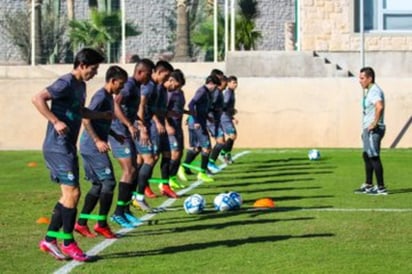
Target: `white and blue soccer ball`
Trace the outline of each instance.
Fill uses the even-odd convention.
[[[229,197],[233,200],[234,206],[233,210],[234,209],[238,209],[242,206],[243,202],[243,200],[241,196],[238,192],[232,191],[228,193]]]
[[[214,206],[217,211],[227,211],[232,210],[236,208],[236,204],[234,200],[230,197],[228,193],[221,193],[217,195],[214,200]]]
[[[204,209],[206,205],[206,201],[205,201],[204,197],[199,194],[194,194],[186,198],[183,204],[184,209],[187,214],[197,214],[203,212]]]
[[[311,149],[313,150],[309,150],[308,155],[309,160],[319,160],[321,157],[320,152],[316,149]]]

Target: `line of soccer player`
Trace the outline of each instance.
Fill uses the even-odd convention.
[[[43,154],[52,179],[60,185],[62,195],[55,206],[45,238],[40,243],[40,249],[60,260],[70,258],[80,261],[87,261],[91,259],[78,246],[73,236],[73,230],[86,237],[97,237],[88,227],[88,220],[97,220],[93,230],[106,238],[116,238],[107,221],[109,212],[112,205],[116,180],[109,154],[110,150],[119,163],[122,173],[119,180],[117,203],[111,220],[125,228],[137,227],[141,222],[130,210],[131,201],[143,211],[153,211],[145,198],[155,198],[156,194],[150,189],[150,183],[158,183],[162,195],[172,198],[179,198],[174,190],[186,187],[177,178],[184,182],[188,180],[187,175],[197,170],[197,179],[206,182],[213,182],[211,174],[219,171],[216,161],[220,154],[226,163],[232,163],[231,152],[236,137],[235,100],[234,92],[237,87],[237,80],[235,76],[226,77],[222,71],[214,69],[189,102],[187,111],[184,107],[186,103],[182,88],[185,84],[185,75],[166,61],[158,61],[155,65],[150,59],[142,59],[137,62],[131,77],[120,66],[110,66],[105,74],[105,85],[93,95],[89,106],[85,108],[86,89],[84,83],[96,75],[100,63],[104,61],[104,57],[98,52],[87,47],[76,54],[73,71],[60,77],[53,83],[35,95],[32,101],[38,110],[48,121],[46,136],[43,146]],[[86,179],[91,182],[91,188],[86,194],[84,204],[78,217],[77,206],[80,196],[77,144],[81,123],[84,127],[80,140],[80,152],[84,165]],[[189,144],[184,162],[181,164],[184,145],[183,126],[184,114],[188,114]],[[159,160],[161,178],[152,178],[153,170]],[[200,167],[191,163],[201,153],[201,162]],[[215,144],[212,150],[210,137],[215,138]],[[92,213],[99,202],[98,215]],[[63,239],[63,244],[59,247],[56,239]],[[50,107],[46,101],[51,101]]]

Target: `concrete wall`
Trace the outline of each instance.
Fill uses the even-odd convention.
[[[260,78],[240,77],[237,93],[238,125],[239,137],[235,147],[252,148],[315,147],[360,147],[360,126],[362,93],[356,78]],[[30,101],[33,94],[50,84],[58,75],[70,71],[71,66],[61,66],[29,67],[0,67],[0,108],[3,114],[0,123],[0,150],[17,149],[41,149],[45,131],[46,120],[36,111]],[[412,94],[412,80],[408,78],[382,78],[378,76],[377,81],[385,91],[387,103],[386,113],[387,133],[383,141],[383,147],[389,147],[394,141],[411,116]],[[173,64],[187,73],[188,80],[185,89],[187,100],[191,98],[196,88],[202,84],[206,75],[214,67],[225,69],[225,64],[198,63],[184,64]],[[100,74],[88,83],[88,99],[103,83],[103,76],[107,66],[100,67]],[[412,147],[412,129],[409,129],[399,143],[397,147]],[[134,66],[126,66],[127,71],[131,72]]]

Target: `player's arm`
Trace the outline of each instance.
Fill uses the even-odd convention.
[[[375,129],[377,126],[382,116],[384,107],[384,104],[382,100],[377,100],[375,104],[375,115],[374,120],[371,124],[368,129],[371,130]]]
[[[100,139],[94,129],[90,119],[82,119],[82,122],[85,129],[91,138],[94,142],[99,152],[103,153],[109,151],[110,149],[109,145],[104,141]]]
[[[34,95],[32,99],[32,102],[36,108],[49,122],[53,124],[54,128],[59,135],[65,134],[67,132],[68,128],[66,124],[58,119],[50,109],[47,103],[47,101],[51,100],[52,98],[51,94],[49,93],[47,89],[43,89],[43,90]]]
[[[147,96],[143,95],[141,95],[140,100],[140,102],[137,115],[140,123],[139,125],[140,135],[140,142],[143,144],[148,144],[149,140],[148,133],[145,125],[144,124],[145,108],[147,104]]]
[[[113,113],[110,111],[106,111],[102,112],[96,111],[91,110],[85,107],[82,107],[80,111],[81,113],[82,118],[89,119],[93,119],[91,120],[97,119],[113,120]]]
[[[129,120],[124,113],[121,108],[121,103],[123,99],[123,95],[119,94],[114,97],[114,114],[117,119],[123,124],[126,126],[130,133],[133,139],[134,137],[135,139],[137,132],[137,130]]]

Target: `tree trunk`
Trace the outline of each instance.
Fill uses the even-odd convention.
[[[42,0],[36,0],[34,3],[35,7],[34,12],[35,12],[34,19],[35,31],[34,29],[35,35],[35,52],[31,54],[35,54],[35,63],[38,64],[42,62],[42,26],[41,28],[42,17],[41,10]]]
[[[67,0],[67,16],[69,21],[72,20],[74,20],[75,16],[74,18],[75,2],[75,0]]]
[[[189,26],[188,21],[187,0],[177,0],[177,22],[176,37],[175,52],[174,61],[186,62],[190,61],[189,44]]]

